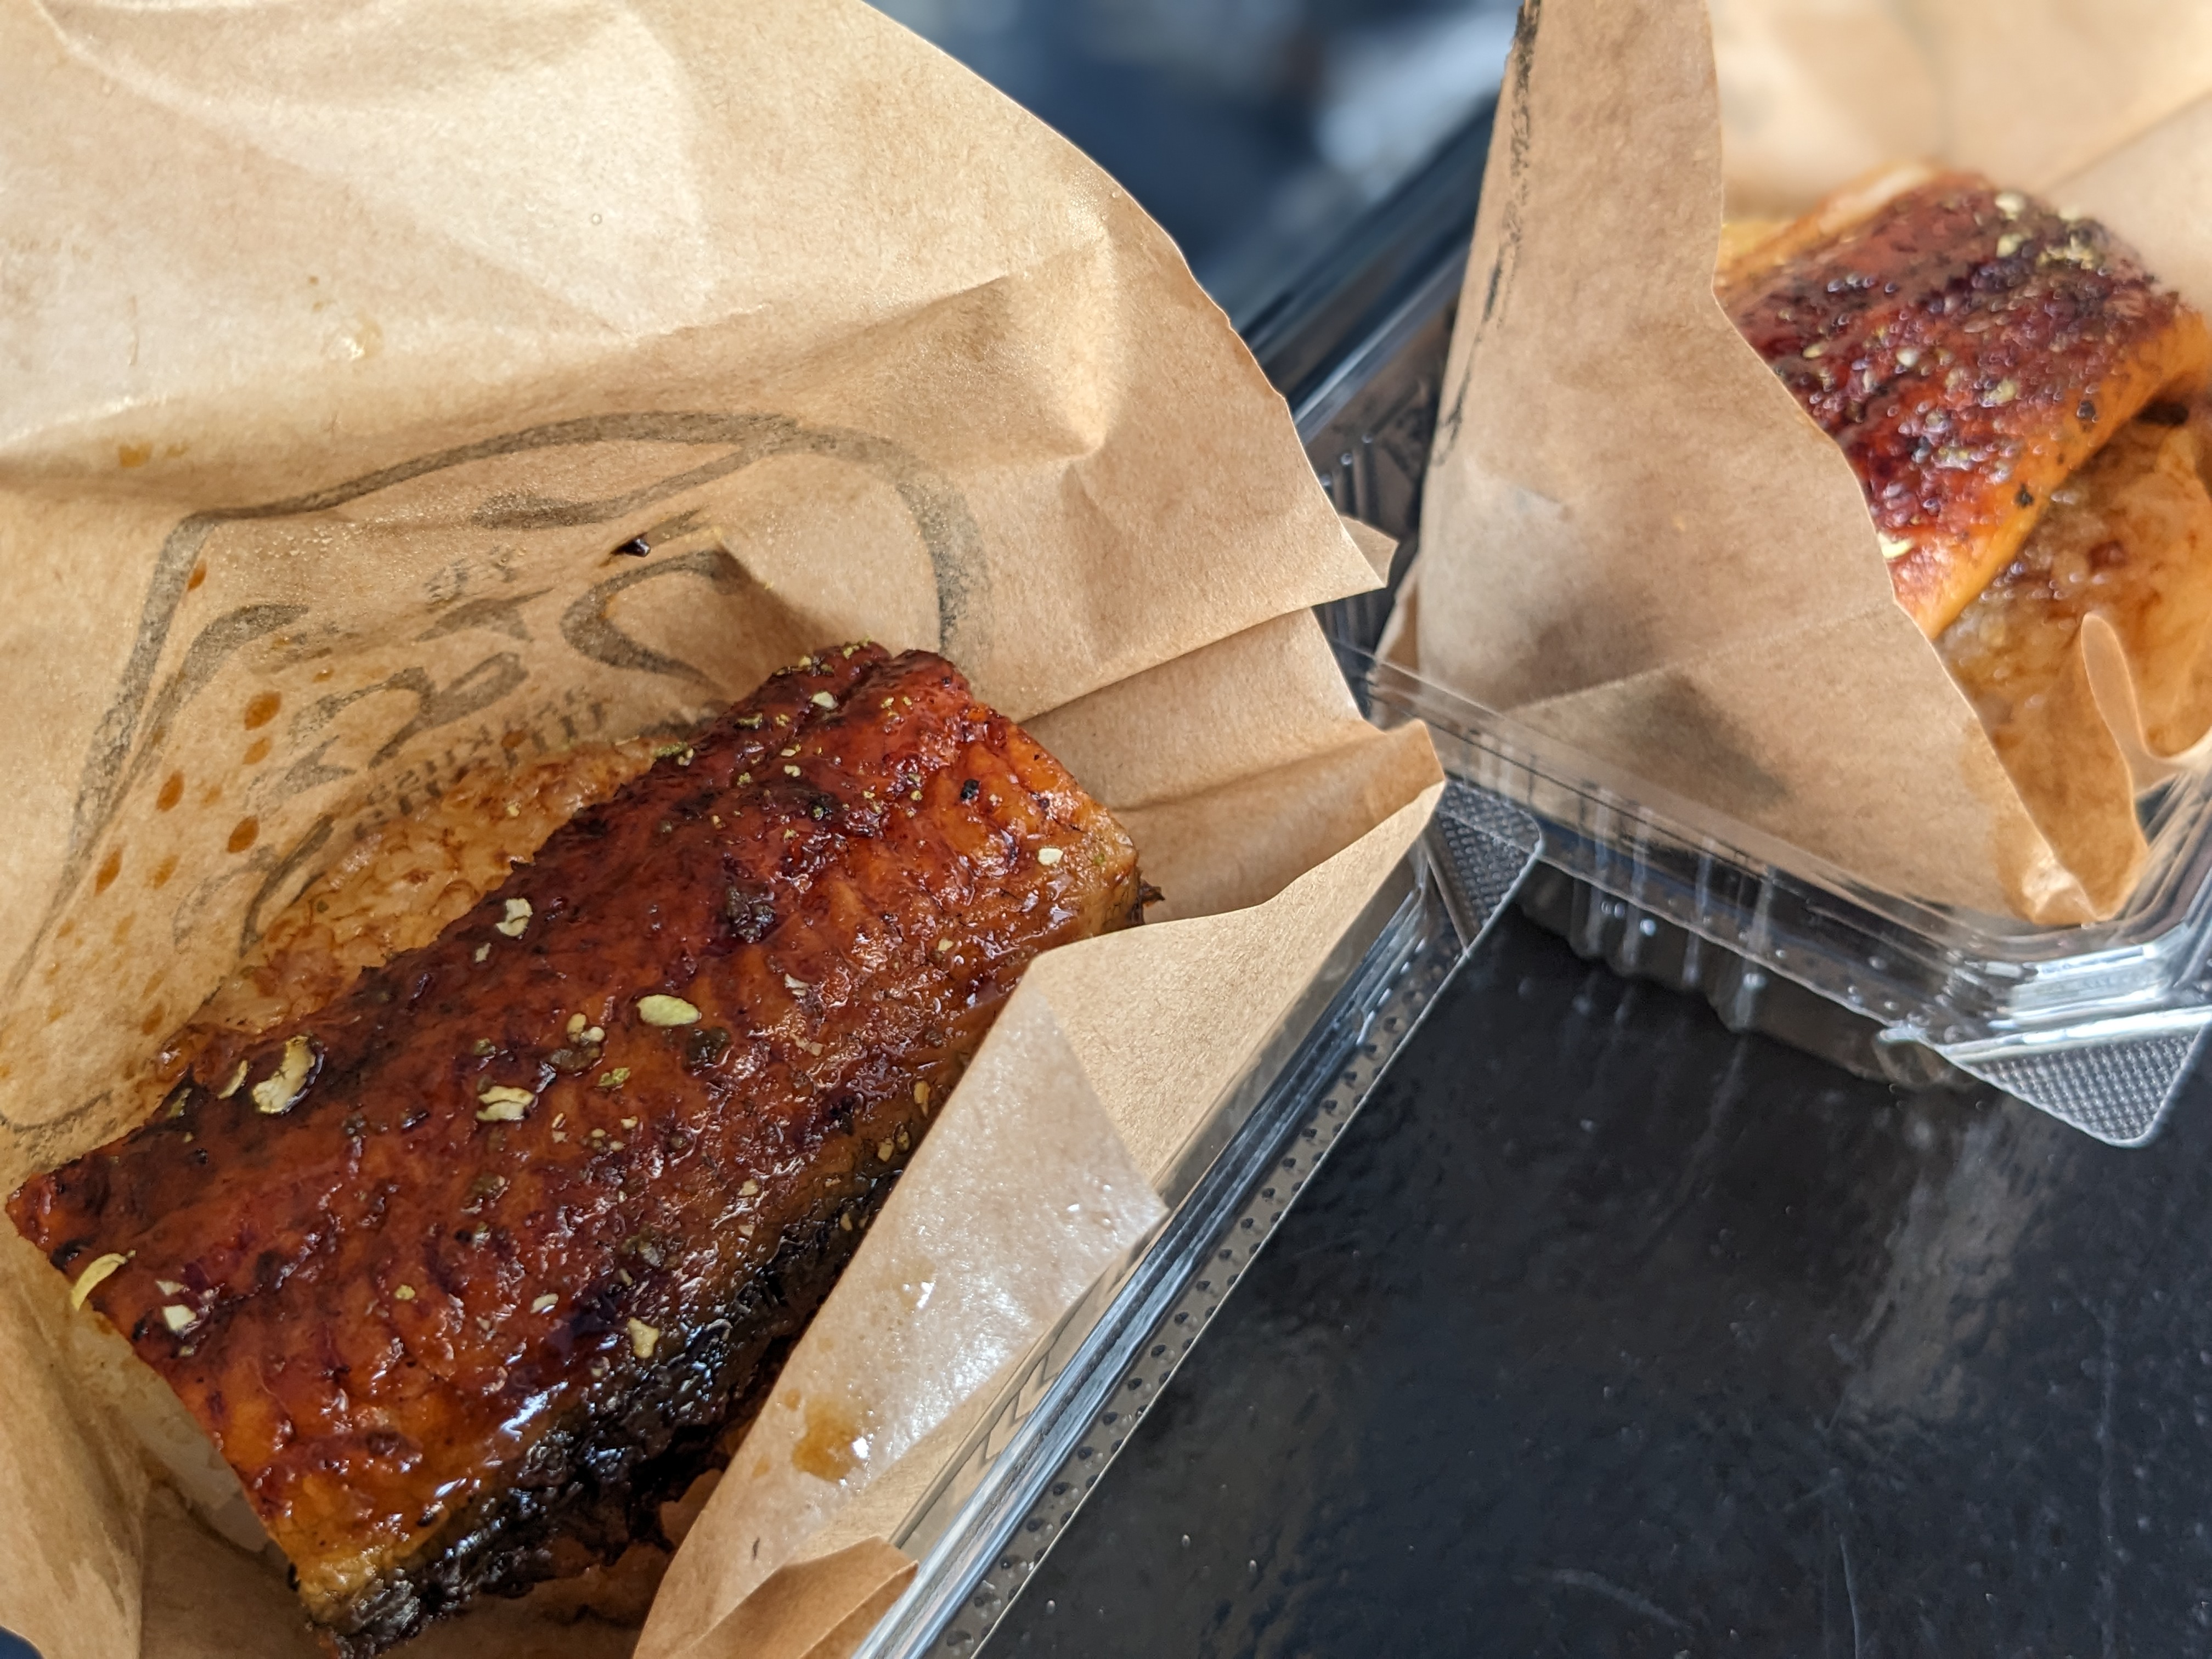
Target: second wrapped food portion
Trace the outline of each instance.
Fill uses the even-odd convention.
[[[1145,894],[1129,837],[1054,759],[934,655],[854,646],[806,659],[554,833],[533,860],[428,945],[373,969],[320,1013],[204,1047],[154,1122],[22,1188],[11,1217],[173,1389],[215,1442],[294,1570],[311,1620],[335,1652],[374,1654],[484,1589],[512,1594],[654,1536],[656,1508],[717,1462],[1027,964],[1046,948],[1139,921]]]
[[[2081,868],[2093,890],[2124,891],[2141,858],[2084,830],[2096,789],[2127,787],[2124,762],[2103,734],[2122,712],[2100,708],[2078,644],[2087,617],[2101,617],[2124,650],[2142,750],[2167,757],[2195,745],[2212,726],[2212,506],[2203,395],[2212,370],[2212,337],[2202,318],[2105,227],[1976,175],[1916,165],[1896,167],[1839,191],[1794,223],[1729,227],[1716,289],[1739,330],[1846,455],[1865,492],[1896,593],[1972,701],[2033,818],[2076,867],[2125,856],[2130,868]]]

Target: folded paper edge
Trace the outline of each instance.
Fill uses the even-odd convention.
[[[1437,778],[1373,826],[1361,838],[1300,876],[1279,892],[1258,903],[1227,912],[1158,924],[1159,931],[1255,927],[1263,913],[1293,911],[1313,902],[1314,891],[1326,881],[1330,866],[1363,858],[1371,859],[1376,866],[1372,877],[1344,898],[1334,930],[1324,946],[1333,946],[1398,861],[1405,856],[1432,817],[1445,786],[1439,766]],[[756,1599],[774,1589],[782,1574],[823,1562],[841,1562],[860,1545],[830,1556],[810,1559],[805,1553],[807,1540],[836,1524],[836,1515],[869,1490],[870,1485],[852,1489],[808,1534],[793,1542],[789,1555],[752,1590],[722,1613],[706,1633],[664,1647],[641,1642],[638,1651],[647,1659],[718,1659],[723,1650],[723,1633],[735,1628],[752,1630],[746,1610]],[[871,1567],[855,1567],[844,1573],[842,1590],[853,1607],[847,1623],[866,1618],[854,1631],[851,1641],[855,1647],[896,1598],[895,1594],[870,1613],[870,1600],[880,1582]],[[1133,1127],[1115,1121],[1114,1132],[1132,1160],[1155,1186],[1182,1143],[1170,1146],[1154,1144],[1158,1137],[1142,1137],[1133,1146],[1129,1138]],[[829,1652],[787,1645],[750,1645],[730,1650],[756,1659],[829,1659]],[[933,1431],[993,1385],[988,1380],[952,1403],[942,1417],[916,1435],[914,1450],[928,1447]],[[1126,935],[1110,935],[1072,946],[1056,955],[1072,956],[1123,939],[1142,941],[1142,930]],[[829,1574],[806,1579],[817,1594],[828,1595]],[[761,1637],[747,1636],[748,1643],[764,1642],[768,1630],[783,1628],[781,1623],[771,1626],[763,1616]],[[1053,988],[1048,984],[1036,988],[1048,1014]],[[930,1470],[924,1486],[933,1484],[946,1465],[943,1463]],[[1249,1063],[1250,1049],[1237,1056],[1232,1071]],[[946,1460],[957,1456],[961,1448],[957,1443],[945,1451]],[[1083,1065],[1079,1047],[1072,1051],[1079,1066]],[[1081,1301],[1080,1293],[1067,1304],[1070,1309]],[[770,1607],[781,1606],[772,1597]]]

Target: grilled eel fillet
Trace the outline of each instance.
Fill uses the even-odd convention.
[[[2198,313],[2154,282],[2133,252],[2094,220],[2069,216],[1972,174],[1900,167],[1838,193],[1800,221],[1732,253],[1717,275],[1717,295],[1740,331],[1845,453],[1865,490],[1899,602],[1933,639],[2017,554],[2055,489],[2148,405],[2195,397],[2212,368],[2212,337]]]
[[[554,833],[535,859],[428,946],[399,956],[307,1020],[202,1056],[152,1122],[17,1191],[9,1213],[171,1386],[217,1445],[293,1568],[310,1620],[332,1653],[376,1655],[483,1591],[515,1595],[575,1557],[611,1559],[717,1455],[714,1443],[826,1292],[870,1212],[1028,963],[1048,947],[1139,921],[1143,891],[1127,836],[1057,763],[934,655],[837,649],[780,673],[676,756]]]

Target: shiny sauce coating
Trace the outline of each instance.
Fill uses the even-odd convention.
[[[2105,228],[1966,173],[1929,176],[1839,223],[1820,211],[1723,268],[1717,288],[1724,309],[1818,425],[1841,446],[1865,492],[1899,599],[1932,638],[2009,562],[2041,515],[2051,492],[2148,404],[2192,396],[2203,384],[2212,348],[2202,318],[2148,275],[2138,258]]]
[[[782,673],[603,805],[585,810],[433,944],[396,957],[304,1021],[204,1050],[153,1122],[20,1189],[8,1206],[15,1224],[73,1279],[100,1267],[87,1299],[167,1382],[212,1437],[295,1569],[311,1618],[337,1652],[376,1653],[483,1589],[514,1591],[545,1575],[563,1528],[610,1554],[625,1541],[607,1511],[656,1495],[638,1484],[678,1443],[704,1445],[826,1287],[877,1192],[904,1162],[1026,964],[1045,948],[1138,921],[1141,885],[1127,836],[1054,761],[935,655],[834,649]]]

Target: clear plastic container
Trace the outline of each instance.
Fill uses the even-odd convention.
[[[2212,1022],[2212,788],[2201,778],[2165,784],[2140,803],[2152,861],[2124,913],[2095,926],[2060,929],[1929,906],[1874,889],[1796,848],[1584,755],[1371,655],[1389,612],[1388,596],[1370,595],[1329,607],[1323,616],[1353,687],[1378,722],[1427,721],[1453,775],[1528,811],[1540,825],[1542,866],[1520,896],[1524,911],[1622,972],[1704,994],[1733,1028],[1765,1031],[1863,1073],[1916,1086],[1984,1081],[2114,1145],[2137,1146],[2153,1138]],[[1404,539],[1393,577],[1408,564],[1465,248],[1438,258],[1390,314],[1341,340],[1295,411],[1311,459],[1341,511]]]
[[[1050,1547],[1412,1033],[1449,975],[1525,877],[1534,856],[1536,826],[1523,814],[1484,793],[1454,783],[1429,830],[1383,885],[1244,1075],[1212,1106],[1164,1185],[1169,1215],[1139,1249],[1043,1339],[892,1540],[920,1559],[918,1576],[857,1650],[862,1659],[972,1654]]]

